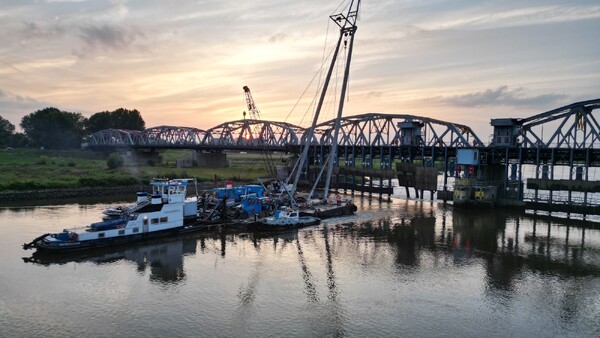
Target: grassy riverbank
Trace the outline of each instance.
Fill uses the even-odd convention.
[[[0,150],[0,191],[15,190],[61,189],[89,187],[115,187],[127,185],[145,184],[155,177],[167,177],[171,178],[194,177],[201,182],[213,181],[216,175],[218,181],[230,179],[243,182],[253,182],[256,178],[267,176],[258,154],[250,154],[228,153],[229,167],[216,169],[202,168],[176,168],[175,163],[178,158],[190,157],[189,151],[164,151],[163,156],[163,163],[152,166],[146,165],[126,164],[116,169],[109,169],[106,162],[106,155],[89,151],[74,150],[64,151],[47,151],[28,149],[17,149],[13,150]]]

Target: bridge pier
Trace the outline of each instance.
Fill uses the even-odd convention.
[[[193,151],[190,158],[177,159],[176,164],[178,168],[194,167],[209,168],[220,168],[227,167],[228,165],[226,154],[221,152],[211,152]]]
[[[148,165],[153,165],[162,163],[162,157],[158,151],[152,149],[148,150],[128,150],[121,152],[121,156],[122,156],[125,162],[132,163]]]
[[[195,151],[192,156],[192,158],[196,163],[198,167],[205,168],[223,168],[228,167],[228,163],[226,153],[220,152],[209,152]]]

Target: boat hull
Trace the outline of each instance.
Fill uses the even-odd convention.
[[[350,215],[354,214],[357,210],[356,205],[352,204],[345,204],[347,205],[339,206],[334,205],[328,206],[317,206],[313,209],[307,210],[302,211],[300,214],[304,216],[314,216],[323,219]]]
[[[41,239],[34,243],[33,247],[40,251],[55,252],[67,252],[84,250],[124,244],[137,242],[149,239],[171,236],[179,233],[185,227],[178,227],[154,232],[124,236],[104,238],[91,240],[79,241],[66,241],[48,242]]]
[[[42,239],[38,239],[31,246],[39,251],[52,252],[69,252],[86,250],[126,244],[159,238],[169,237],[184,234],[213,229],[216,226],[220,226],[224,224],[223,222],[200,221],[193,224],[164,230],[132,235],[107,238],[83,241],[69,241],[50,243],[46,242]]]

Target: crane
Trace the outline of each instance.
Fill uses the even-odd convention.
[[[296,166],[296,171],[291,193],[295,192],[303,168],[307,160],[311,140],[313,139],[314,133],[325,98],[335,65],[337,61],[339,52],[341,48],[348,49],[338,107],[338,112],[333,131],[332,146],[325,164],[328,166],[324,191],[324,196],[327,197],[329,192],[329,188],[333,171],[334,157],[337,152],[338,146],[338,138],[341,120],[349,75],[354,39],[357,28],[357,23],[361,0],[351,0],[346,14],[340,13],[329,17],[340,29],[340,33],[334,53],[331,59],[330,66],[321,90],[321,94],[318,102],[311,127],[307,130],[306,144],[303,149],[302,154],[298,160]],[[309,194],[308,198],[310,198],[319,181],[321,173],[318,178]],[[324,164],[323,170],[326,168]]]
[[[243,86],[244,93],[246,101],[248,112],[250,114],[250,118],[255,120],[259,120],[261,119],[260,112],[256,106],[249,87],[247,86]]]
[[[264,134],[260,124],[256,122],[261,120],[261,116],[260,111],[257,107],[253,98],[249,86],[243,86],[244,94],[249,115],[249,119],[255,120],[253,134],[259,137],[266,137],[266,132]],[[261,156],[265,169],[270,177],[279,181],[277,174],[276,166],[272,158],[272,153],[270,152],[264,146],[260,148]],[[244,117],[246,116],[246,112],[244,110]]]

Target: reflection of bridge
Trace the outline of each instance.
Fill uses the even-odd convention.
[[[600,167],[600,125],[593,112],[600,107],[600,99],[575,103],[526,118],[501,118],[492,120],[493,133],[487,145],[468,126],[419,116],[395,114],[366,114],[344,117],[341,121],[338,137],[338,153],[334,163],[341,165],[371,169],[390,169],[395,162],[419,163],[419,166],[431,166],[442,161],[445,191],[448,177],[454,176],[458,165],[476,166],[476,173],[497,182],[508,192],[512,182],[523,182],[525,177],[522,172],[522,165],[535,165],[535,171],[529,178],[533,189],[543,189],[552,191],[552,187],[563,187],[557,190],[569,191],[569,201],[573,192],[583,192],[585,201],[588,193],[600,192],[598,184],[586,185],[575,188],[566,181],[594,181],[593,168]],[[220,152],[226,150],[263,150],[298,153],[302,145],[306,144],[307,129],[283,122],[252,120],[240,120],[225,123],[206,130],[183,127],[162,126],[140,131],[107,129],[91,135],[89,145],[95,150],[134,149],[155,151],[161,149],[186,149],[208,152]],[[312,165],[320,165],[330,152],[335,122],[331,120],[317,125],[312,139],[310,157],[304,171]],[[470,149],[476,157],[473,164],[460,162],[456,152],[460,149]],[[555,172],[555,166],[569,167],[569,172],[566,176]],[[516,184],[515,198],[523,199],[523,188]],[[380,179],[380,188],[388,177],[384,175]]]

